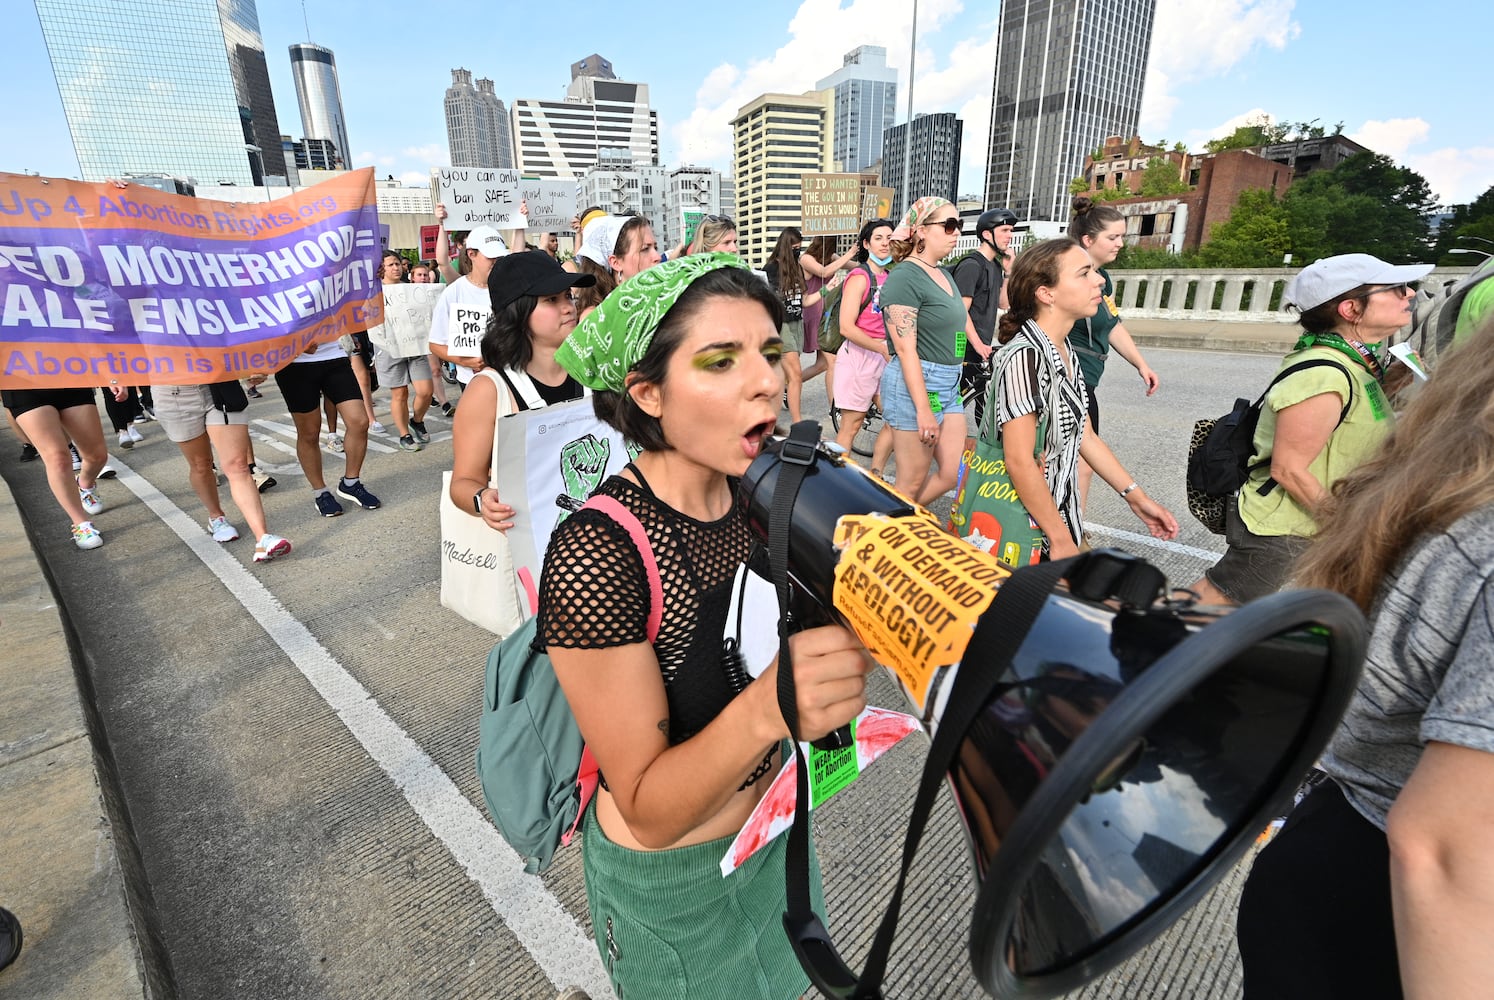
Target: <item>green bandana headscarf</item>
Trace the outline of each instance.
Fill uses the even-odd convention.
[[[624,392],[627,373],[641,360],[650,345],[662,318],[673,307],[686,288],[703,274],[726,267],[748,268],[738,255],[727,253],[691,254],[656,265],[621,284],[578,324],[555,353],[556,361],[581,384],[594,390]]]

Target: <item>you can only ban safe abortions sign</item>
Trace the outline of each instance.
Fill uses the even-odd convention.
[[[379,231],[372,168],[362,169],[272,202],[246,204],[201,200],[134,185],[95,184],[0,173],[0,388],[98,387],[113,384],[203,384],[276,371],[309,348],[381,322],[384,303],[377,274]]]
[[[443,168],[433,171],[433,198],[447,209],[447,228],[459,230],[487,224],[499,229],[525,228],[539,232],[566,232],[576,212],[575,181],[520,177],[519,171],[511,169]],[[527,215],[521,214],[522,207],[527,207]]]

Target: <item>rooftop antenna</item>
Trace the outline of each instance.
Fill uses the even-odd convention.
[[[312,43],[312,37],[309,28],[309,20],[307,13],[305,0],[301,0],[301,4],[303,11],[303,22],[306,28],[306,35],[308,43]]]

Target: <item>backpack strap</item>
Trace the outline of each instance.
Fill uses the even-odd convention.
[[[626,529],[633,541],[643,562],[648,581],[650,594],[650,608],[647,624],[647,638],[650,643],[656,641],[662,623],[663,597],[661,578],[655,554],[644,529],[637,517],[616,499],[610,496],[598,494],[588,499],[580,508],[598,511]],[[577,776],[580,798],[575,820],[561,837],[561,845],[569,845],[580,828],[589,804],[600,782],[599,767],[588,746],[584,745]]]
[[[546,403],[535,387],[532,378],[520,369],[505,369],[496,373],[508,387],[514,398],[523,404],[516,409],[529,410],[543,409]]]
[[[1278,373],[1256,401],[1253,408],[1259,413],[1270,390],[1286,378],[1301,371],[1317,367],[1328,366],[1336,368],[1342,372],[1349,384],[1349,398],[1344,404],[1334,428],[1335,432],[1346,417],[1353,399],[1354,384],[1355,380],[1346,367],[1332,360],[1319,358],[1300,361]],[[1267,496],[1279,485],[1274,478],[1268,476],[1264,483],[1256,489],[1259,496]],[[1259,468],[1268,467],[1271,460],[1269,455],[1248,466],[1247,477]]]

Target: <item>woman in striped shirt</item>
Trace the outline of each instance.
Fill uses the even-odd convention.
[[[993,367],[988,405],[995,406],[1010,479],[1030,517],[1044,533],[1047,556],[1056,559],[1076,554],[1083,535],[1082,506],[1077,485],[1080,457],[1125,500],[1155,538],[1172,539],[1179,533],[1176,518],[1141,489],[1089,424],[1086,386],[1066,337],[1076,321],[1093,314],[1100,302],[1103,280],[1086,250],[1070,237],[1042,242],[1018,255],[1006,283],[1010,308],[999,320],[997,339],[1003,346]]]

